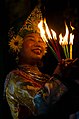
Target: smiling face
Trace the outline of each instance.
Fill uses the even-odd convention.
[[[44,55],[45,54],[47,45],[46,44],[42,39],[39,34],[33,33],[29,34],[24,37],[23,47],[21,51],[21,57],[25,63],[31,63],[34,62],[32,63],[39,61]]]

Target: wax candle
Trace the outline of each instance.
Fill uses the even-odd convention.
[[[69,41],[70,47],[70,59],[72,59],[72,48],[74,36],[71,32],[70,35],[70,43]]]

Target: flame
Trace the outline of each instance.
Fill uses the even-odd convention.
[[[71,25],[71,23],[70,21],[70,26],[72,30],[76,29]]]
[[[74,36],[71,32],[70,35],[70,39],[69,44],[73,45],[73,42]]]
[[[60,45],[68,45],[68,43],[69,31],[67,26],[65,22],[66,31],[65,36],[62,36],[62,33],[60,33],[59,38],[60,40],[59,41]]]
[[[44,41],[45,42],[46,42],[49,47],[56,58],[58,60],[57,54],[56,53],[53,48],[54,46],[52,42],[53,47],[49,44],[48,40],[52,39],[52,36],[48,27],[47,22],[46,24],[46,19],[44,17],[44,22],[42,19],[38,25],[38,27],[40,30],[40,34],[42,38]]]
[[[46,31],[48,38],[48,39],[52,39],[52,37],[50,31],[46,22],[46,19],[44,17],[44,22],[46,30]]]
[[[43,21],[42,19],[38,25],[39,30],[40,28],[40,34],[44,42],[48,42],[47,37],[46,39],[45,31],[43,27]]]
[[[48,42],[47,38],[48,36],[48,39],[52,39],[52,37],[50,31],[46,22],[46,19],[44,17],[44,22],[42,19],[38,25],[38,27],[40,30],[40,34],[42,38],[44,41],[44,42]],[[47,33],[47,36],[46,35]]]
[[[64,45],[63,42],[62,32],[59,36],[60,39],[59,42],[60,45]]]
[[[67,26],[65,22],[66,32],[66,33],[64,37],[65,43],[67,46],[68,42],[69,31]]]
[[[57,40],[57,36],[55,31],[51,29],[51,30],[53,37],[54,40]]]
[[[53,52],[55,54],[53,50],[54,47],[54,49],[59,59],[61,57],[59,56],[60,54],[58,50],[59,49],[55,49],[58,48],[58,45],[56,41],[54,45],[54,41],[57,40],[57,36],[55,31],[51,29],[51,33],[46,22],[46,21],[45,17],[43,21],[42,19],[38,25],[39,30],[40,28],[40,34],[44,42],[45,42],[49,45]],[[72,48],[74,36],[72,33],[69,33],[69,30],[67,25],[66,24],[65,22],[65,27],[66,31],[64,37],[61,32],[59,35],[59,43],[63,48],[66,58],[69,58],[69,49],[68,45],[70,44],[70,58],[72,58]],[[50,41],[51,41],[53,48],[52,48],[48,42],[48,38]],[[71,26],[71,22],[70,25],[70,26],[73,31],[75,28]],[[55,40],[50,40],[50,39],[54,38],[53,39]]]
[[[70,35],[70,39],[69,44],[73,45],[73,42],[74,36],[71,32]],[[73,32],[74,28],[75,29],[71,24],[71,23],[70,21],[70,26]]]

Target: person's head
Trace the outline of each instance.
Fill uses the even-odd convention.
[[[30,63],[28,64],[32,63],[32,64],[36,63],[41,60],[44,55],[45,55],[47,46],[46,44],[42,39],[40,35],[41,34],[35,33],[30,33],[24,36],[26,37],[23,38],[23,42],[22,47],[20,54],[20,59],[18,59],[22,62],[20,63]]]
[[[40,28],[39,30],[38,25],[41,19],[42,20],[43,20],[41,11],[40,6],[41,5],[37,5],[28,17],[23,23],[22,26],[18,29],[20,30],[16,32],[18,33],[14,33],[12,28],[11,31],[10,36],[11,36],[9,44],[10,48],[10,51],[17,56],[19,56],[19,60],[20,62],[18,63],[34,63],[40,60],[44,55],[45,54],[47,45],[46,44],[42,39],[40,35]]]

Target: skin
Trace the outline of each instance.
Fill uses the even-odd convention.
[[[23,40],[24,40],[23,45],[21,52],[21,58],[20,56],[21,62],[21,63],[28,64],[32,64],[33,65],[37,64],[38,61],[42,59],[42,58],[45,54],[46,49],[47,45],[46,44],[42,39],[39,34],[33,33],[26,35]]]

